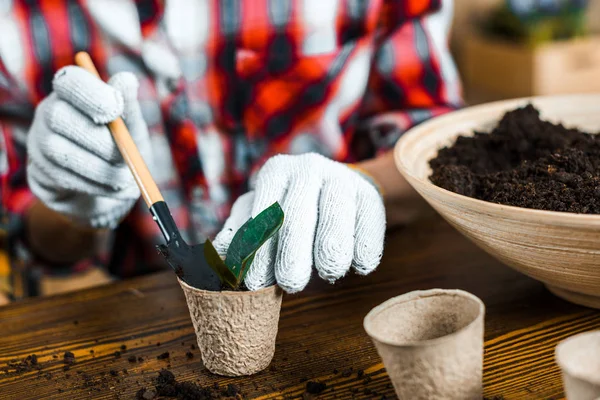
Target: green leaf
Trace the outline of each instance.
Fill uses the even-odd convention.
[[[203,249],[205,258],[208,264],[219,277],[222,283],[228,285],[233,288],[237,288],[238,282],[236,277],[225,264],[224,262],[214,247],[211,241],[207,239],[204,245]]]
[[[279,230],[283,222],[284,216],[283,211],[277,202],[272,205],[263,211],[254,218],[250,218],[236,233],[228,249],[225,264],[236,278],[237,282],[236,288],[240,285],[249,269],[257,250],[270,238]]]

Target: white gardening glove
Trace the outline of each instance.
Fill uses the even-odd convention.
[[[245,279],[246,286],[251,290],[256,290],[276,283],[288,293],[300,292],[310,280],[313,264],[321,278],[333,282],[346,274],[351,267],[360,274],[368,274],[377,267],[382,256],[385,231],[385,212],[382,198],[375,186],[362,175],[344,164],[333,161],[317,154],[310,153],[301,155],[279,155],[268,160],[258,173],[254,190],[240,197],[235,203],[222,231],[215,238],[214,244],[218,252],[224,255],[236,231],[251,216],[255,216],[276,201],[280,204],[285,214],[283,225],[277,235],[260,248]]]
[[[143,119],[137,98],[138,80],[131,72],[116,73],[107,84],[83,69],[75,66],[69,66],[57,71],[53,81],[53,92],[38,105],[28,136],[27,148],[29,161],[27,169],[28,182],[33,193],[50,208],[79,222],[98,228],[113,228],[128,213],[141,194],[108,129],[104,124],[122,116],[145,161],[151,163],[151,151],[147,126]]]

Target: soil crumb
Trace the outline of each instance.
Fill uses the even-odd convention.
[[[33,370],[40,370],[42,367],[40,363],[38,362],[38,358],[36,354],[32,354],[22,359],[14,359],[6,363],[6,367],[2,369],[5,374],[15,373],[18,374],[32,371]]]
[[[353,369],[351,368],[347,369],[346,368],[343,372],[342,370],[342,377],[346,378],[351,376],[353,372]]]
[[[75,357],[74,353],[70,352],[71,351],[66,351],[63,356],[64,364],[71,365],[75,363]]]
[[[310,394],[319,394],[323,392],[327,387],[325,383],[310,381],[306,383],[306,392]]]
[[[471,137],[460,136],[452,146],[441,149],[436,157],[429,162],[432,169],[431,181],[438,186],[456,193],[489,202],[533,209],[589,214],[600,214],[600,136],[595,135],[542,120],[537,109],[530,105],[506,113],[490,133],[477,132]]]
[[[145,388],[141,388],[136,394],[136,400],[150,400],[155,399],[157,394],[155,390],[151,389],[149,390]]]
[[[155,380],[155,392],[151,392],[156,396],[162,396],[168,398],[176,398],[179,400],[205,400],[228,399],[243,399],[240,390],[236,385],[230,384],[225,389],[221,389],[219,385],[215,385],[207,387],[203,387],[191,382],[178,382],[171,371],[164,369],[159,372],[158,376]],[[136,399],[145,399],[144,395],[150,391],[144,388],[138,391],[136,395]],[[151,399],[155,397],[148,397]]]

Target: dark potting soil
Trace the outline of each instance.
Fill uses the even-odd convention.
[[[310,394],[319,394],[323,392],[327,387],[325,383],[310,381],[306,383],[306,392]]]
[[[20,374],[25,372],[29,372],[33,370],[39,370],[43,367],[38,363],[38,359],[36,354],[32,354],[22,359],[14,359],[6,363],[6,367],[0,370],[7,374],[13,374],[11,373]]]
[[[432,170],[431,181],[438,186],[456,193],[485,201],[526,208],[589,214],[600,214],[600,136],[594,135],[541,120],[538,111],[531,105],[506,113],[490,134],[476,132],[473,137],[460,136],[452,146],[441,149],[436,157],[430,161]]]
[[[65,364],[70,365],[75,363],[75,356],[72,352],[68,351],[67,350],[64,354],[63,359]]]
[[[152,399],[154,395],[163,396],[169,398],[176,398],[179,400],[211,400],[231,398],[235,398],[241,395],[240,389],[236,385],[230,384],[222,390],[218,385],[207,387],[203,387],[191,382],[178,382],[171,371],[164,369],[159,372],[158,376],[155,380],[155,390],[148,394],[148,390],[144,388],[140,389],[136,395],[136,399]]]

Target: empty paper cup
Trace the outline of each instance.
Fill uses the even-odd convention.
[[[385,366],[399,398],[415,400],[473,400],[482,398],[483,338],[485,308],[482,301],[470,293],[459,290],[434,289],[425,291],[415,291],[391,299],[374,308],[364,319],[364,329],[372,339]]]
[[[594,331],[576,335],[566,339],[559,343],[556,349],[556,360],[562,371],[563,382],[566,394],[568,400],[596,400],[600,398],[600,331]]]
[[[213,373],[228,376],[252,375],[265,369],[270,363],[274,354],[283,291],[276,285],[256,291],[209,291],[197,289],[179,280],[185,296],[195,331],[203,362],[207,369]]]

